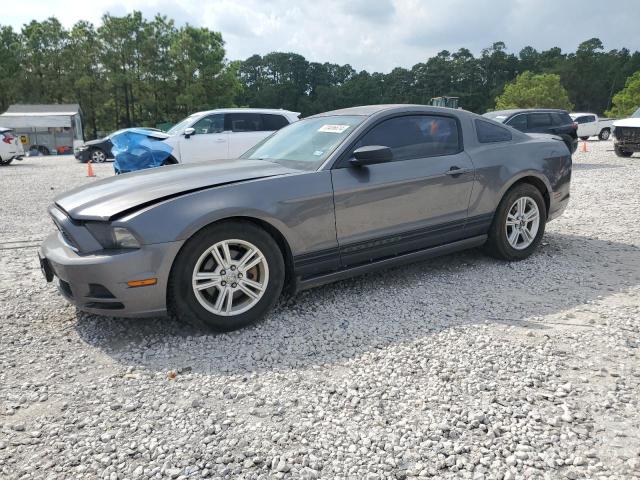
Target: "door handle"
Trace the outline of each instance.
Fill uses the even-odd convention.
[[[457,166],[451,166],[449,170],[444,173],[451,176],[456,176],[471,172],[471,169],[465,168],[461,168]]]

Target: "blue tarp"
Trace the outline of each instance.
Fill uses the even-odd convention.
[[[114,169],[117,174],[124,173],[161,166],[170,155],[174,148],[162,141],[170,136],[160,131],[159,132],[136,128],[130,128],[116,132],[110,136],[111,143],[113,144],[112,153],[115,159],[114,164]]]

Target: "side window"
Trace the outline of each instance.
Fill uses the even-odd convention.
[[[264,130],[273,131],[278,130],[289,124],[288,120],[284,116],[276,114],[262,114],[262,118]]]
[[[513,117],[506,122],[506,124],[520,131],[525,131],[527,128],[527,122],[526,115],[522,114],[520,114]]]
[[[457,123],[454,118],[441,116],[411,115],[385,120],[366,133],[357,143],[353,149],[369,145],[380,145],[390,147],[393,153],[394,161],[398,161],[458,153],[461,149]]]
[[[475,122],[477,136],[479,143],[489,143],[510,141],[512,138],[511,132],[505,128],[486,121],[476,119]]]
[[[566,113],[551,113],[551,116],[553,125],[563,126],[564,125],[569,125],[573,123],[573,121],[571,117]],[[592,118],[596,118],[594,117],[592,116]]]
[[[586,119],[587,119],[586,122],[587,123],[595,122],[596,120],[595,116],[591,115],[589,116],[587,116]]]
[[[234,132],[253,132],[266,130],[263,128],[262,115],[257,113],[231,113],[226,115],[227,117],[227,130],[230,130]]]
[[[549,113],[531,113],[527,114],[528,120],[528,128],[538,128],[551,126],[551,118]]]
[[[224,114],[217,114],[205,117],[199,120],[194,124],[192,126],[196,131],[197,134],[203,134],[220,133],[224,131]]]

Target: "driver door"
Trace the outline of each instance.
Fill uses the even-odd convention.
[[[383,120],[366,133],[350,148],[350,152],[362,146],[379,145],[390,147],[395,158],[390,162],[358,167],[349,166],[347,155],[332,171],[337,235],[342,265],[347,266],[370,262],[382,258],[418,250],[462,239],[474,177],[474,169],[470,158],[463,150],[459,124],[455,116],[443,115],[407,115]]]
[[[224,131],[225,114],[213,114],[202,118],[190,127],[195,129],[195,133],[188,137],[183,135],[180,141],[180,155],[182,163],[198,162],[212,160],[220,160],[229,158],[229,133]]]

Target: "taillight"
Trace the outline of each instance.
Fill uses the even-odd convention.
[[[577,130],[578,128],[578,124],[577,122],[573,122],[572,125],[572,129]]]
[[[10,144],[13,142],[14,138],[14,137],[10,135],[4,134],[2,139],[4,143]]]

